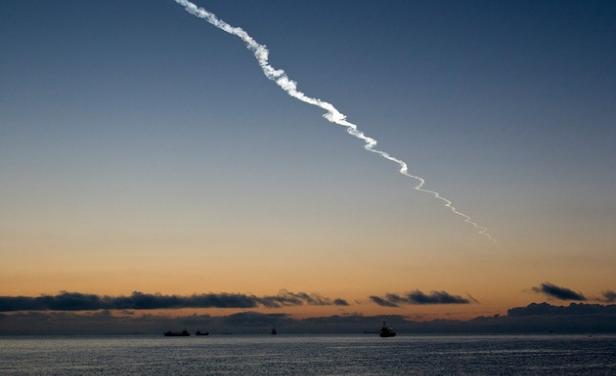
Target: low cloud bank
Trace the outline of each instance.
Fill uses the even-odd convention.
[[[546,303],[534,303],[527,306],[511,308],[506,315],[483,316],[470,320],[454,320],[412,321],[402,315],[365,316],[357,314],[339,315],[299,319],[284,313],[262,313],[251,311],[222,316],[212,316],[204,314],[179,317],[139,314],[134,311],[93,311],[71,312],[45,311],[0,313],[0,335],[60,335],[83,334],[160,334],[167,330],[209,331],[212,335],[225,334],[269,334],[273,326],[281,333],[287,334],[300,333],[312,334],[321,333],[355,334],[366,333],[375,336],[383,320],[399,333],[435,334],[476,333],[494,334],[515,333],[616,333],[616,305],[573,303],[567,306],[557,306]]]
[[[532,303],[524,307],[516,307],[508,310],[507,315],[511,317],[548,316],[577,316],[584,315],[588,316],[599,315],[613,315],[616,319],[616,305],[587,304],[583,303],[572,303],[568,306],[556,306],[543,302],[545,303]]]
[[[387,293],[384,297],[376,296],[369,296],[372,302],[378,305],[386,307],[399,307],[404,304],[424,305],[435,304],[467,304],[471,303],[471,298],[467,298],[456,295],[452,295],[445,291],[432,291],[430,294],[426,294],[419,290],[416,290],[406,294]],[[472,301],[476,301],[474,298]]]
[[[62,292],[56,295],[43,295],[36,297],[15,296],[17,297],[0,296],[0,312],[23,311],[77,311],[110,310],[153,309],[202,308],[254,308],[259,307],[276,308],[305,305],[322,306],[348,306],[349,304],[345,299],[339,298],[333,299],[314,294],[303,292],[293,292],[282,290],[276,295],[262,296],[234,293],[217,293],[195,294],[187,296],[175,295],[149,294],[136,291],[128,296],[103,296],[73,292]]]

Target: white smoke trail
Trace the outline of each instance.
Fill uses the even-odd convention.
[[[267,78],[273,81],[289,95],[305,103],[322,108],[326,113],[322,115],[330,122],[346,127],[347,132],[365,143],[364,148],[369,151],[375,153],[384,158],[395,163],[400,167],[399,172],[403,175],[415,179],[418,183],[413,189],[430,194],[440,201],[455,214],[463,218],[465,222],[471,225],[481,234],[493,240],[492,236],[488,233],[487,228],[473,221],[471,217],[459,211],[453,206],[453,202],[438,192],[423,188],[425,181],[422,177],[409,173],[406,162],[392,156],[386,152],[374,148],[377,144],[377,140],[366,135],[358,129],[357,125],[346,120],[346,116],[337,110],[332,104],[317,98],[309,97],[297,89],[297,83],[289,78],[283,70],[275,68],[269,64],[269,52],[266,46],[258,43],[245,31],[241,28],[232,26],[220,19],[214,14],[202,8],[187,0],[173,0],[184,7],[186,11],[195,16],[205,20],[214,26],[241,39],[249,50],[253,52],[263,72]]]

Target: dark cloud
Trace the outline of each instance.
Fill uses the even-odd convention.
[[[616,291],[608,290],[602,293],[603,297],[603,298],[600,300],[608,303],[612,303],[616,302]]]
[[[399,305],[395,303],[390,302],[390,301],[378,296],[369,296],[370,300],[376,304],[381,306],[388,307],[399,307]]]
[[[428,295],[418,290],[409,293],[407,297],[410,304],[469,304],[470,300],[466,298],[459,296],[450,294],[444,291],[433,291]]]
[[[103,296],[73,292],[62,292],[56,295],[44,295],[36,297],[26,297],[22,296],[12,297],[8,296],[0,297],[0,312],[19,311],[73,311],[96,310],[170,309],[185,308],[255,308],[259,306],[274,308],[307,305],[319,305],[323,306],[336,305],[348,305],[347,301],[340,298],[332,299],[315,294],[311,294],[303,292],[292,292],[285,290],[281,290],[278,295],[265,296],[231,293],[216,293],[196,294],[187,296],[154,294],[149,294],[136,291],[128,296]]]
[[[303,292],[298,292],[296,293],[285,290],[281,290],[278,295],[271,296],[257,297],[257,302],[263,306],[276,308],[281,307],[302,305],[304,304],[318,306],[341,305],[346,305],[344,304],[337,304],[341,302],[347,302],[342,298],[332,299],[315,294],[311,294]]]
[[[399,295],[394,293],[387,293],[383,299],[384,300],[393,304],[396,306],[400,306],[399,305],[407,302],[406,299]]]
[[[581,315],[585,316],[602,315],[611,315],[616,317],[616,305],[584,304],[586,303],[572,303],[568,306],[556,306],[545,302],[543,303],[532,303],[524,307],[517,307],[509,309],[507,313],[508,317],[535,316],[576,316]]]
[[[37,297],[23,297],[25,296],[10,297],[4,296],[0,298],[0,311],[47,310],[85,310],[102,309],[102,302],[100,296],[86,294],[67,292],[63,292],[54,296],[45,295]]]
[[[582,294],[565,287],[561,287],[548,282],[547,282],[537,286],[533,287],[532,290],[537,293],[545,295],[549,297],[561,300],[578,301],[584,301],[588,299]]]
[[[471,299],[456,295],[452,295],[445,291],[434,291],[429,294],[424,293],[418,289],[409,293],[402,295],[394,293],[387,293],[384,297],[372,296],[370,298],[373,302],[379,305],[389,307],[398,307],[404,304],[426,305],[431,304],[468,304],[472,301],[477,302],[474,298]]]

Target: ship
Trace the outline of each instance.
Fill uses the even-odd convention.
[[[274,328],[276,327],[272,328],[271,333],[271,335],[276,335],[278,334],[276,328]]]
[[[394,337],[396,336],[396,332],[390,327],[386,325],[386,322],[383,322],[383,325],[379,332],[379,336],[382,337]]]
[[[186,330],[182,330],[184,331],[178,332],[168,331],[164,332],[164,336],[169,337],[179,337],[190,336],[190,333]]]
[[[198,330],[199,331],[196,331],[195,335],[198,336],[208,336],[209,334],[209,332],[208,331],[202,332]]]

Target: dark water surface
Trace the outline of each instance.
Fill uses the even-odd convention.
[[[106,375],[292,375],[444,375],[451,374],[474,375],[616,375],[616,336],[402,336],[384,339],[374,336],[223,336],[170,338],[146,336],[128,337],[77,337],[65,338],[43,337],[0,337],[0,376],[24,375]]]

